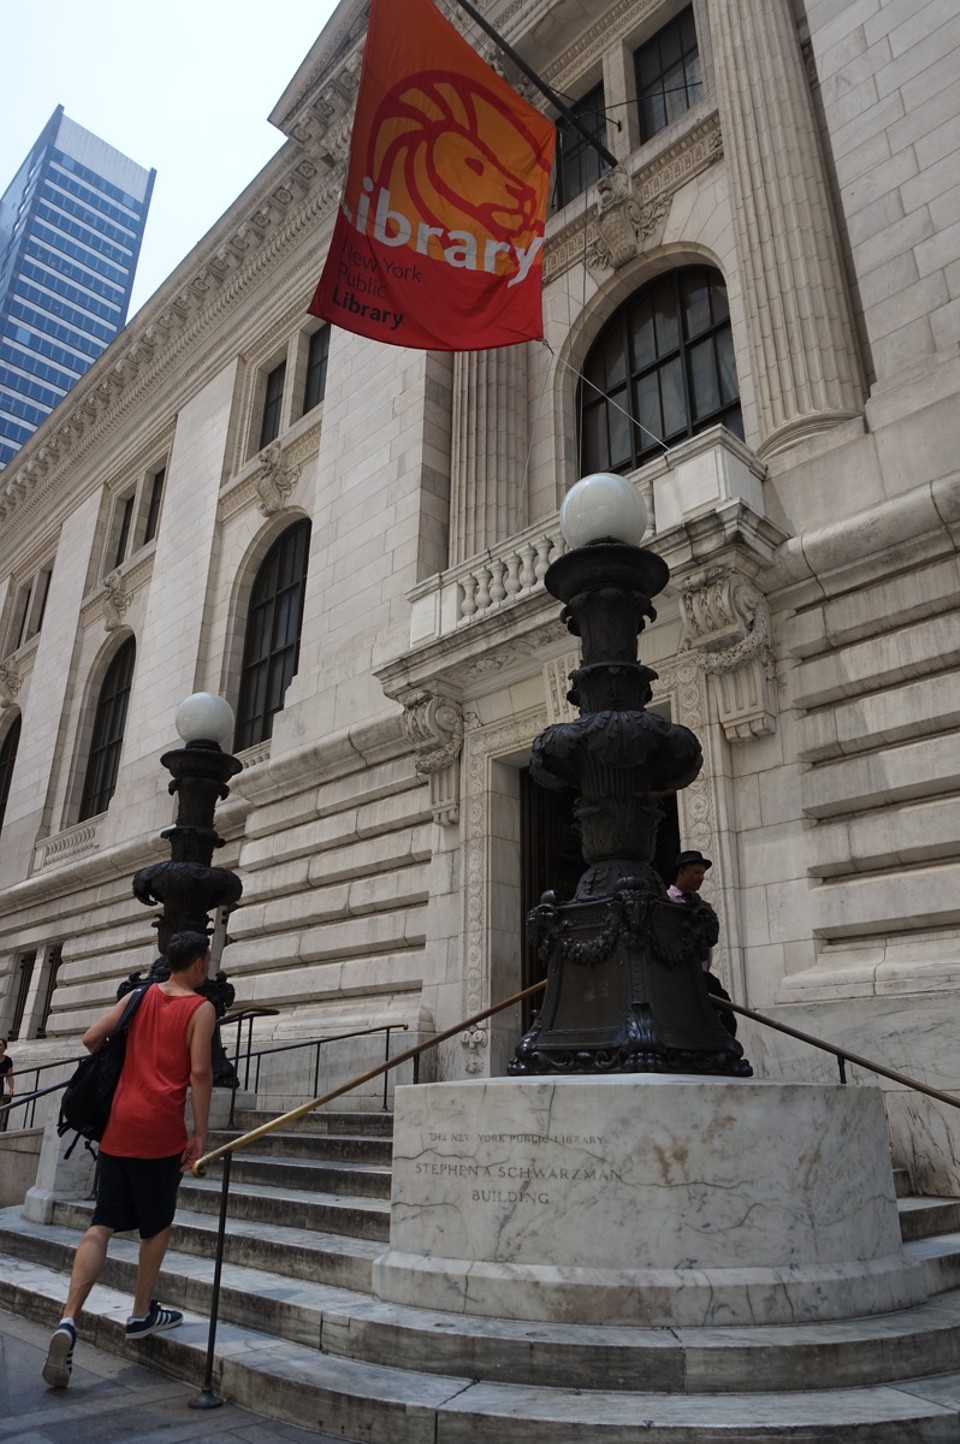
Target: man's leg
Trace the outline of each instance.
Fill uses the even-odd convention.
[[[71,1280],[63,1317],[76,1319],[103,1268],[107,1253],[108,1244],[114,1230],[104,1225],[92,1225],[86,1232],[77,1248],[72,1269]]]
[[[156,1282],[169,1241],[173,1225],[168,1225],[165,1229],[149,1238],[141,1240],[135,1293],[132,1314],[134,1318],[142,1318],[148,1313],[153,1299]]]
[[[170,1239],[180,1178],[180,1154],[165,1158],[145,1160],[130,1160],[128,1166],[134,1190],[141,1241],[133,1311],[126,1325],[127,1338],[135,1339],[178,1326],[184,1318],[181,1311],[160,1306],[153,1298],[159,1272]]]
[[[60,1324],[52,1336],[42,1373],[45,1382],[53,1388],[62,1388],[68,1385],[72,1371],[73,1353],[77,1335],[76,1320],[92,1288],[102,1271],[109,1241],[115,1229],[104,1225],[90,1225],[77,1248],[72,1269],[69,1291]]]

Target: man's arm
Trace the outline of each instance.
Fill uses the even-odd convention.
[[[115,1004],[89,1027],[83,1036],[82,1043],[91,1053],[95,1053],[115,1030],[118,1025],[129,1000],[126,996]]]
[[[181,1166],[182,1171],[188,1171],[205,1150],[213,1078],[211,1056],[211,1043],[216,1020],[215,1008],[206,1000],[194,1013],[189,1026],[188,1039],[191,1066],[190,1089],[194,1129],[183,1155]]]

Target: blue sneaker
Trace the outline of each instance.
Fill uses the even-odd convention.
[[[42,1377],[49,1386],[55,1388],[64,1388],[68,1385],[72,1371],[73,1353],[77,1335],[75,1325],[63,1320],[53,1334],[49,1345],[47,1357],[42,1372]]]
[[[154,1299],[147,1314],[140,1318],[129,1317],[124,1331],[128,1339],[140,1339],[157,1332],[173,1329],[183,1322],[183,1312],[163,1307]]]

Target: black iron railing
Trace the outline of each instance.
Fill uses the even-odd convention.
[[[254,1050],[252,1046],[252,1030],[254,1020],[261,1017],[277,1016],[279,1009],[256,1009],[226,1017],[221,1026],[237,1024],[237,1036],[234,1057],[234,1065],[242,1090],[251,1089],[251,1071],[253,1075],[252,1090],[259,1094],[263,1060],[277,1055],[313,1050],[312,1069],[312,1093],[317,1094],[323,1050],[333,1044],[382,1034],[384,1038],[384,1062],[390,1059],[391,1035],[397,1031],[409,1031],[409,1024],[402,1022],[359,1029],[312,1039],[266,1047]],[[387,1111],[389,1081],[388,1070],[384,1070],[383,1077],[382,1110]],[[245,1049],[241,1043],[242,1024],[248,1024]],[[418,1055],[414,1063],[414,1082],[418,1081]]]
[[[0,1132],[10,1126],[25,1129],[31,1128],[35,1125],[37,1101],[63,1088],[80,1061],[79,1058],[58,1060],[49,1063],[16,1068],[15,1073],[18,1090],[14,1096],[4,1095],[0,1102]],[[40,1088],[40,1074],[54,1069],[65,1071],[65,1076],[56,1082]],[[24,1107],[29,1111],[22,1118],[14,1120],[14,1110]],[[22,1087],[23,1078],[33,1076],[33,1086],[24,1091]]]
[[[960,1099],[853,1052],[830,1043],[823,1039],[775,1020],[729,1000],[725,1000],[720,1007],[729,1009],[737,1014],[833,1055],[837,1061],[840,1084],[847,1084],[846,1063],[851,1063],[950,1106],[960,1108]]]

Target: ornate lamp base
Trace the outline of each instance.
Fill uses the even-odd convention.
[[[655,1072],[752,1076],[741,1045],[723,1029],[705,983],[701,962],[707,950],[704,934],[711,911],[664,899],[661,884],[641,875],[610,896],[556,905],[548,894],[528,918],[528,932],[541,957],[547,962],[547,985],[541,1012],[517,1046],[507,1071],[512,1075],[570,1073]]]

